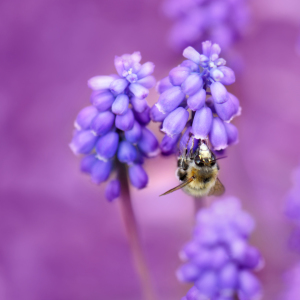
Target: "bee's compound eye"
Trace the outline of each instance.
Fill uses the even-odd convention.
[[[198,166],[203,166],[203,163],[199,156],[196,156],[194,160],[195,164]]]

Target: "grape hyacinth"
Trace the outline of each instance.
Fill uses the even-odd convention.
[[[226,51],[231,48],[232,44],[245,34],[250,20],[250,12],[247,0],[164,0],[162,7],[162,11],[165,16],[171,19],[174,23],[169,35],[169,42],[173,49],[181,51],[186,47],[191,45],[198,49],[200,48],[200,41],[207,39],[216,41]]]
[[[150,120],[150,108],[145,99],[148,95],[149,89],[155,85],[155,78],[151,75],[154,70],[154,63],[148,62],[140,65],[141,55],[139,51],[132,54],[125,54],[120,57],[116,56],[114,62],[118,74],[107,76],[95,76],[88,81],[88,85],[93,91],[90,100],[92,105],[86,107],[79,112],[75,122],[75,130],[70,147],[74,153],[84,155],[81,161],[81,171],[90,174],[93,182],[97,184],[107,181],[118,163],[127,164],[129,176],[132,185],[139,189],[143,188],[147,185],[148,177],[142,166],[144,157],[154,157],[159,151],[157,139],[147,127]],[[111,201],[119,196],[121,187],[118,178],[113,178],[107,185],[105,193],[107,200]]]
[[[215,202],[208,208],[203,209],[198,212],[196,219],[196,226],[194,231],[193,238],[181,251],[180,256],[186,262],[177,272],[178,279],[183,282],[193,282],[194,286],[189,290],[187,294],[182,300],[196,300],[200,299],[221,300],[231,300],[235,299],[246,300],[257,299],[261,293],[261,286],[257,278],[252,274],[252,270],[257,269],[263,265],[263,261],[260,254],[257,249],[248,244],[248,239],[250,234],[254,228],[254,222],[250,215],[242,210],[238,199],[234,197],[229,197]]]
[[[187,60],[183,61],[179,66],[172,69],[167,76],[158,83],[157,90],[160,94],[157,104],[151,108],[150,115],[152,120],[156,122],[162,122],[161,131],[166,133],[160,146],[163,154],[168,155],[177,151],[177,143],[180,139],[180,150],[186,146],[188,142],[192,142],[189,135],[193,135],[196,140],[203,139],[209,139],[214,150],[220,150],[224,149],[229,145],[234,144],[238,142],[238,133],[237,128],[229,122],[236,116],[240,115],[241,110],[238,99],[232,94],[227,91],[225,85],[229,85],[235,82],[235,75],[232,69],[225,66],[227,62],[222,58],[218,58],[221,51],[220,45],[207,41],[202,43],[203,54],[198,53],[195,49],[189,46],[183,51],[183,55]],[[181,136],[181,132],[187,127],[185,133]],[[190,116],[189,110],[191,110],[191,119]]]

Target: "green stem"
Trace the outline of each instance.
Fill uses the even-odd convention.
[[[153,288],[149,272],[146,261],[140,241],[139,234],[131,200],[129,187],[127,173],[127,169],[125,165],[120,163],[118,166],[118,177],[120,181],[121,185],[121,191],[120,208],[124,224],[127,237],[131,250],[133,258],[136,271],[139,277],[142,289],[143,295],[144,300],[155,300],[157,299]]]

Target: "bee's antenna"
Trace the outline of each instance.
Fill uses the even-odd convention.
[[[227,156],[223,156],[225,157],[221,157],[214,159],[217,160],[227,158]]]

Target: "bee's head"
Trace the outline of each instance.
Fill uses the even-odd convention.
[[[199,154],[198,152],[194,159],[195,164],[200,167],[205,166],[211,166],[215,165],[216,161],[215,155],[213,153],[208,147],[205,143],[202,143],[199,149]]]

